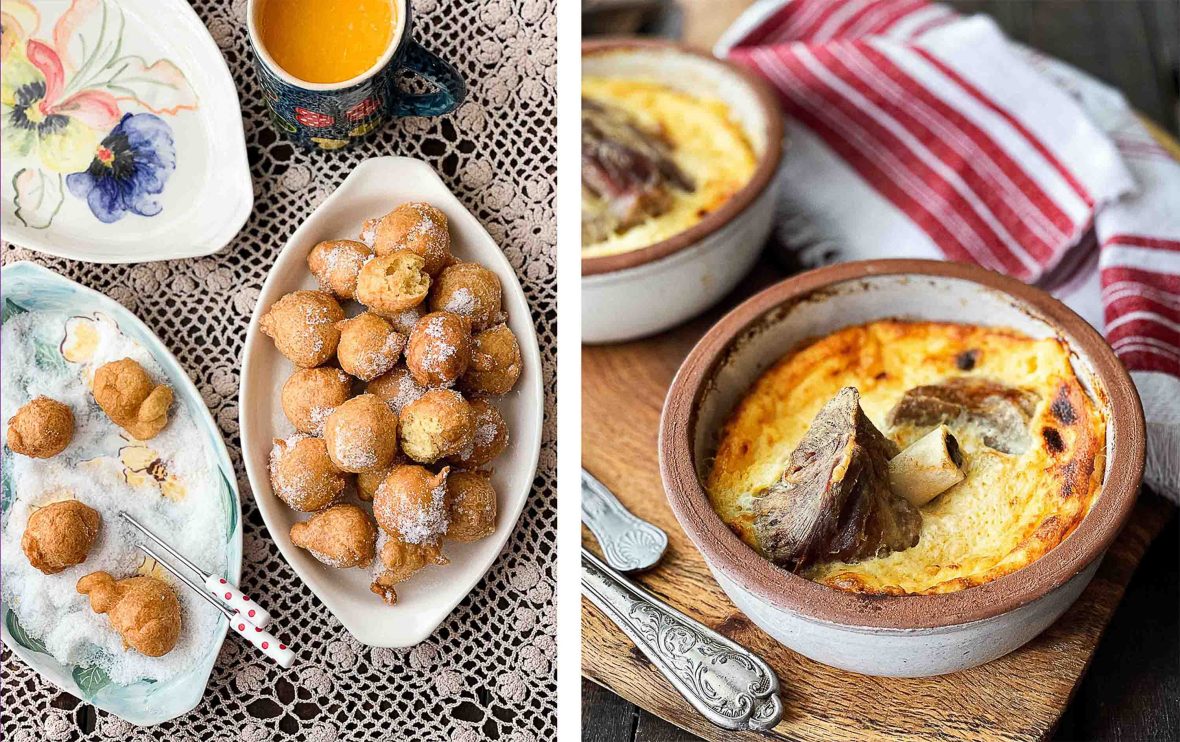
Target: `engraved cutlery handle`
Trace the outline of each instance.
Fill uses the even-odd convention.
[[[666,533],[654,525],[635,516],[623,506],[608,488],[583,469],[582,490],[582,519],[598,540],[608,564],[615,569],[626,572],[646,569],[656,565],[665,550],[668,542]]]
[[[761,658],[711,629],[679,612],[630,582],[583,548],[582,553],[582,584],[586,596],[619,626],[690,703],[712,723],[729,730],[769,730],[781,720],[782,712],[777,676]]]

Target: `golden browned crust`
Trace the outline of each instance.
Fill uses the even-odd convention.
[[[56,400],[43,396],[39,396],[22,406],[8,422],[7,445],[15,453],[36,458],[49,458],[61,453],[69,444],[74,434],[74,417],[68,406]]]
[[[805,576],[844,591],[881,595],[951,592],[988,582],[1032,563],[1066,539],[1084,518],[1099,491],[1105,468],[1105,421],[1071,369],[1067,348],[1058,339],[1036,340],[1010,330],[953,324],[884,321],[846,329],[808,344],[787,355],[758,379],[734,410],[721,433],[718,450],[705,485],[713,505],[733,532],[753,546],[752,517],[742,498],[770,481],[801,437],[815,410],[845,383],[860,387],[869,417],[883,425],[889,411],[907,389],[963,376],[987,376],[1034,393],[1037,401],[1029,423],[1029,450],[1016,454],[1000,453],[975,440],[968,462],[968,480],[924,507],[923,539],[914,549],[853,564],[820,564]],[[922,431],[913,427],[884,428],[902,447]]]

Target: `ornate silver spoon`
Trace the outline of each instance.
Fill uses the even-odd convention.
[[[667,534],[659,528],[637,517],[625,508],[608,488],[583,469],[582,476],[582,520],[594,534],[601,547],[607,563],[613,568],[622,572],[632,572],[650,568],[658,562],[667,546]]]

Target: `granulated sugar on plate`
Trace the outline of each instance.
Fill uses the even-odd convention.
[[[134,547],[140,537],[116,515],[121,511],[129,513],[202,568],[224,574],[226,566],[226,520],[222,476],[192,412],[179,400],[170,407],[168,424],[156,438],[138,443],[112,423],[95,403],[89,388],[95,369],[107,362],[129,357],[139,362],[157,382],[165,379],[160,367],[142,347],[122,334],[112,320],[101,315],[71,318],[62,313],[33,311],[7,319],[0,338],[4,349],[0,413],[5,421],[32,398],[42,394],[69,405],[76,422],[75,436],[63,454],[45,460],[6,453],[4,463],[6,485],[2,531],[2,587],[5,604],[13,609],[23,629],[61,663],[100,666],[114,683],[126,685],[144,679],[160,682],[193,668],[210,652],[221,614]],[[107,616],[94,613],[75,587],[80,577],[102,569],[118,579],[146,573],[172,584],[182,605],[182,632],[173,651],[154,659],[123,647],[121,636],[110,626]],[[103,518],[98,539],[85,562],[50,576],[32,568],[19,544],[29,516],[37,508],[65,498],[75,498],[98,511]]]

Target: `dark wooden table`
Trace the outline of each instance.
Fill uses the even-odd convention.
[[[1056,740],[1180,740],[1180,521],[1175,517],[1148,551],[1094,656],[1093,662],[1058,727]],[[947,3],[965,13],[984,12],[994,17],[1010,36],[1072,64],[1120,88],[1134,107],[1180,137],[1180,0],[951,0]],[[582,688],[583,742],[667,742],[697,739],[692,735],[635,706],[585,679]],[[650,27],[665,32],[685,26],[675,9],[646,18]]]

